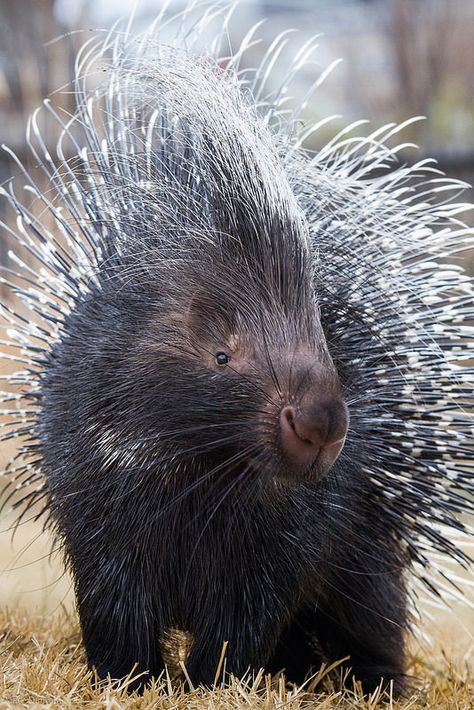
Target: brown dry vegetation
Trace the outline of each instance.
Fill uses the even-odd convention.
[[[432,649],[414,642],[410,672],[418,689],[398,703],[380,694],[364,700],[356,689],[342,693],[338,687],[336,670],[331,674],[324,668],[302,688],[286,686],[282,677],[271,679],[261,674],[254,678],[233,681],[225,687],[187,692],[180,685],[173,687],[167,677],[160,678],[143,696],[126,695],[126,680],[116,689],[109,682],[96,689],[91,682],[93,676],[87,670],[69,581],[63,573],[59,558],[47,558],[48,539],[40,534],[40,527],[30,522],[20,528],[12,548],[10,541],[11,533],[6,531],[10,521],[3,517],[0,538],[0,710],[23,708],[132,708],[141,709],[162,708],[167,710],[237,708],[251,708],[295,710],[305,708],[375,708],[384,704],[393,709],[426,708],[466,710],[474,707],[474,681],[472,675],[474,648],[469,630],[474,627],[474,613],[465,609],[438,615],[425,628],[435,640]]]
[[[110,682],[95,689],[92,683],[93,677],[86,667],[76,619],[64,610],[52,616],[7,610],[0,614],[0,660],[2,680],[0,686],[0,708],[128,708],[164,708],[168,710],[186,708],[266,708],[286,708],[292,710],[303,708],[374,708],[384,704],[392,708],[414,708],[465,709],[472,708],[474,688],[468,667],[470,654],[466,654],[465,662],[454,665],[446,655],[440,654],[430,660],[413,657],[411,672],[416,676],[419,689],[403,700],[396,702],[379,693],[364,700],[357,688],[343,693],[338,690],[336,680],[328,678],[327,669],[323,668],[304,688],[286,687],[282,677],[271,679],[260,674],[256,678],[233,681],[226,686],[210,690],[197,689],[186,693],[181,686],[173,687],[167,677],[160,678],[143,696],[128,696],[126,692],[127,680],[114,688]]]

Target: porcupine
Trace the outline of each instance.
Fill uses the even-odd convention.
[[[446,593],[431,553],[468,566],[470,561],[451,534],[465,532],[472,479],[469,370],[462,366],[471,353],[467,320],[473,288],[460,266],[435,260],[467,247],[470,232],[456,217],[465,206],[437,199],[439,189],[458,191],[459,183],[442,179],[427,160],[410,167],[398,165],[390,140],[401,127],[390,124],[364,138],[348,138],[345,129],[314,155],[303,148],[308,129],[285,107],[287,84],[314,47],[305,44],[278,90],[266,85],[285,38],[277,38],[257,70],[242,70],[241,59],[252,40],[251,32],[233,57],[222,55],[217,39],[205,56],[181,47],[159,43],[159,24],[139,38],[116,32],[88,41],[78,55],[75,80],[76,114],[66,120],[45,101],[45,107],[63,127],[55,157],[51,156],[32,116],[27,135],[32,156],[49,178],[53,195],[43,193],[12,152],[41,208],[35,212],[22,204],[13,181],[1,190],[17,213],[16,249],[2,281],[23,306],[2,306],[10,348],[17,348],[24,369],[8,377],[12,389],[4,394],[7,437],[19,437],[24,461],[6,471],[8,488],[26,492],[15,504],[25,513],[42,500],[46,520],[58,537],[72,575],[88,663],[102,676],[122,677],[135,668],[141,685],[164,669],[161,641],[170,629],[182,629],[192,639],[185,667],[192,682],[212,685],[224,642],[228,642],[225,669],[237,675],[262,666],[298,682],[324,659],[348,657],[352,675],[371,691],[382,679],[400,693],[406,685],[405,636],[410,625],[409,580],[420,580],[433,595]],[[213,9],[192,28],[197,37],[214,13]],[[99,67],[106,82],[97,84],[93,68]],[[44,225],[43,212],[49,213],[55,228]]]

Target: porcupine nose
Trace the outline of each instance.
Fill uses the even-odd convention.
[[[290,405],[283,407],[280,414],[280,421],[281,439],[284,452],[289,462],[299,467],[308,467],[315,462],[319,477],[325,475],[337,459],[343,447],[348,427],[348,413],[347,408],[342,399],[336,399],[325,402],[318,402],[303,408],[297,408]]]

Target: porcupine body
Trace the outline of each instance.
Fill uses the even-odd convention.
[[[4,277],[28,311],[3,306],[11,346],[19,348],[26,369],[11,376],[6,436],[23,436],[24,463],[5,472],[11,488],[25,487],[24,511],[41,499],[72,573],[88,662],[103,676],[122,677],[136,667],[141,683],[163,671],[162,640],[171,628],[184,630],[192,640],[185,666],[193,683],[212,684],[224,642],[228,642],[226,669],[236,675],[264,666],[299,681],[323,660],[349,656],[352,672],[370,691],[382,678],[400,692],[405,685],[404,637],[409,626],[408,593],[410,574],[441,596],[446,588],[430,555],[435,551],[451,562],[470,563],[451,535],[464,530],[472,478],[469,371],[460,367],[470,355],[466,317],[472,304],[472,286],[459,266],[438,264],[433,259],[467,247],[469,232],[455,217],[464,206],[437,201],[437,188],[457,189],[458,184],[431,175],[428,163],[408,168],[393,165],[397,151],[386,144],[397,128],[390,125],[363,139],[344,141],[344,132],[314,156],[304,152],[297,117],[283,110],[284,87],[266,92],[267,71],[282,46],[280,37],[256,72],[238,70],[248,37],[234,58],[219,62],[219,49],[202,58],[176,47],[152,45],[149,34],[138,38],[113,34],[87,43],[78,58],[76,82],[77,114],[65,123],[56,157],[50,156],[32,118],[29,147],[51,181],[54,195],[37,193],[41,209],[34,213],[22,205],[14,182],[3,191],[18,213],[13,277]],[[106,87],[86,84],[96,66],[105,69]],[[53,217],[53,230],[41,221],[45,210]]]

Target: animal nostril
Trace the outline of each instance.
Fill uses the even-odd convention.
[[[298,464],[308,465],[316,458],[319,452],[321,443],[318,437],[306,423],[301,414],[296,412],[295,408],[291,406],[285,406],[282,410],[280,416],[280,423],[281,437],[283,448],[288,458]]]
[[[282,411],[281,415],[286,421],[288,425],[294,433],[295,437],[306,444],[313,445],[313,442],[310,436],[304,431],[304,427],[301,426],[301,422],[296,423],[297,421],[297,415],[295,409],[290,406],[286,406]]]
[[[294,415],[295,413],[293,407],[288,406],[283,409],[282,413],[282,417],[284,417],[292,430],[295,431]]]
[[[321,471],[326,472],[334,462],[342,449],[347,431],[348,416],[347,409],[342,401],[335,400],[326,402],[313,402],[300,411],[289,405],[282,408],[280,415],[280,428],[282,448],[288,460],[298,466],[309,466],[317,460],[321,463]]]

